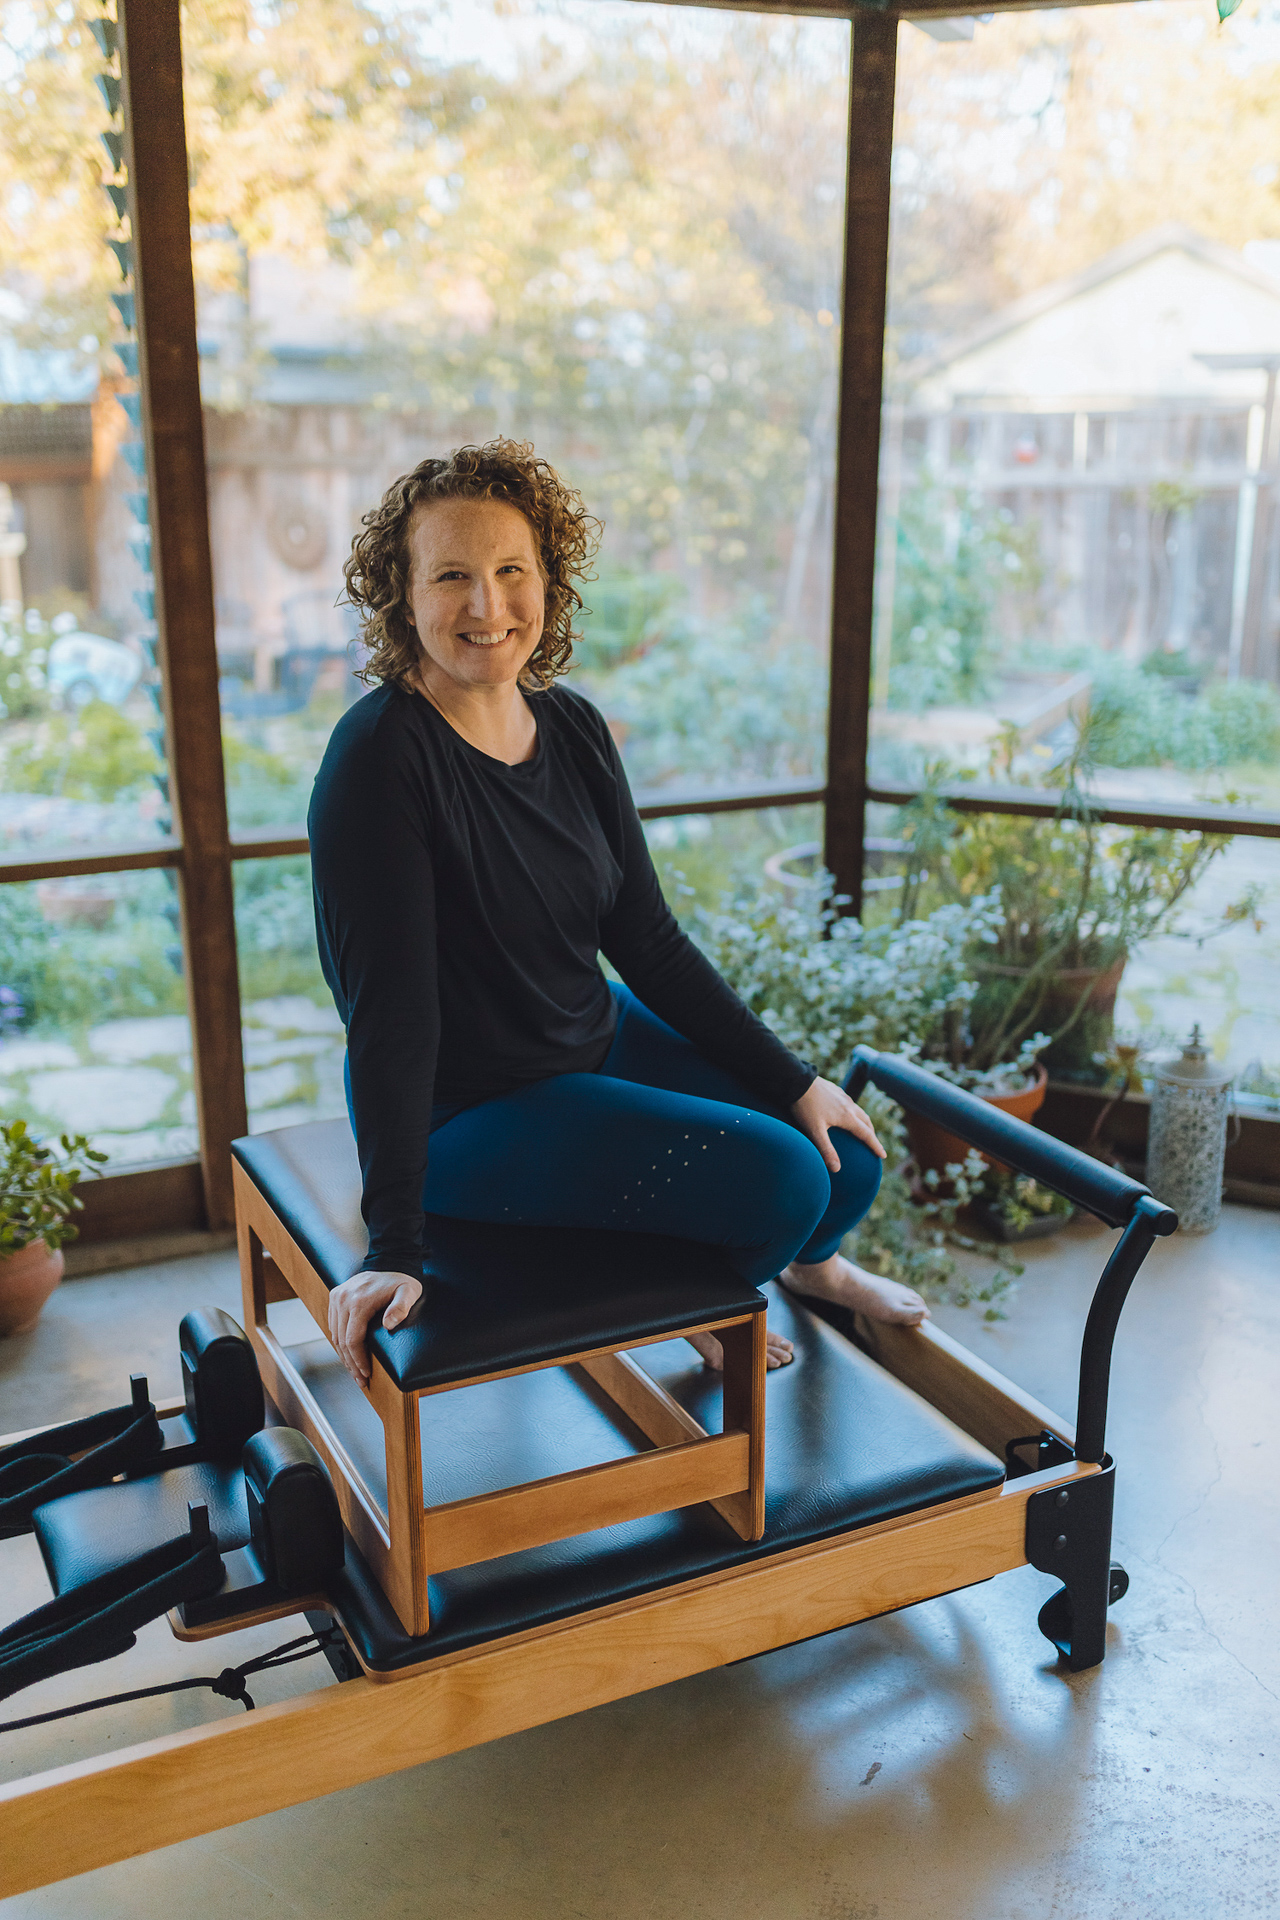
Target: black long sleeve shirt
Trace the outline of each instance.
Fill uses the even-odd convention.
[[[510,766],[469,745],[424,697],[388,683],[355,703],[335,727],[316,779],[309,816],[318,944],[322,968],[345,1026],[371,1270],[422,1273],[423,1197],[433,1103],[468,1105],[559,1073],[598,1070],[609,1051],[616,1018],[614,1001],[599,964],[601,952],[646,1006],[748,1086],[785,1106],[799,1099],[815,1077],[741,1001],[677,924],[662,894],[616,748],[600,712],[561,683],[531,699],[539,736],[532,760]]]

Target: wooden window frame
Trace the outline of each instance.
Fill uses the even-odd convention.
[[[192,261],[178,0],[117,0],[123,118],[138,324],[140,390],[151,502],[158,639],[175,828],[164,840],[81,855],[0,863],[0,885],[75,875],[171,869],[178,883],[200,1142],[200,1157],[113,1175],[87,1188],[86,1239],[103,1239],[195,1228],[224,1232],[233,1226],[230,1141],[247,1131],[232,866],[236,860],[303,855],[309,850],[304,829],[231,833],[226,806]],[[867,765],[897,34],[900,22],[952,16],[954,4],[883,11],[842,0],[710,0],[731,10],[848,19],[852,24],[826,779],[819,783],[767,782],[736,790],[693,788],[636,794],[646,819],[824,803],[825,860],[854,913],[860,909],[867,804],[906,805],[917,790],[870,780]],[[1280,815],[1243,806],[1100,805],[1105,823],[1280,838]],[[1052,818],[1061,796],[968,783],[943,793],[956,810]],[[1056,0],[985,0],[988,13],[1035,10]]]

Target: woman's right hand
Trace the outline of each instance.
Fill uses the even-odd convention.
[[[354,1275],[330,1292],[328,1324],[331,1341],[351,1376],[363,1385],[369,1381],[371,1368],[366,1345],[366,1335],[380,1313],[383,1325],[389,1332],[400,1326],[423,1293],[422,1281],[400,1273],[364,1271]]]

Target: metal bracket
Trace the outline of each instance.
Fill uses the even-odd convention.
[[[337,1618],[323,1609],[306,1609],[305,1614],[306,1624],[322,1643],[322,1652],[339,1682],[360,1678],[363,1671]]]
[[[1073,1461],[1076,1457],[1072,1448],[1057,1435],[1045,1428],[1038,1433],[1007,1441],[1005,1449],[1007,1477],[1011,1479]],[[1036,1457],[1034,1466],[1019,1458],[1017,1449],[1036,1447]]]
[[[1026,1560],[1040,1571],[1061,1577],[1064,1587],[1045,1604],[1039,1616],[1040,1630],[1058,1649],[1073,1672],[1100,1664],[1104,1656],[1107,1607],[1127,1590],[1128,1575],[1110,1559],[1114,1489],[1114,1463],[1105,1456],[1099,1472],[1062,1487],[1043,1489],[1031,1494],[1026,1504]]]

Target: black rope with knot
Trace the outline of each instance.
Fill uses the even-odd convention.
[[[221,1697],[242,1702],[247,1712],[253,1710],[256,1704],[247,1687],[247,1679],[252,1675],[312,1657],[343,1641],[342,1631],[335,1626],[294,1639],[237,1667],[224,1668],[219,1675],[193,1677],[166,1684],[133,1690],[0,1724],[1,1735],[98,1709],[189,1690],[208,1688]]]

